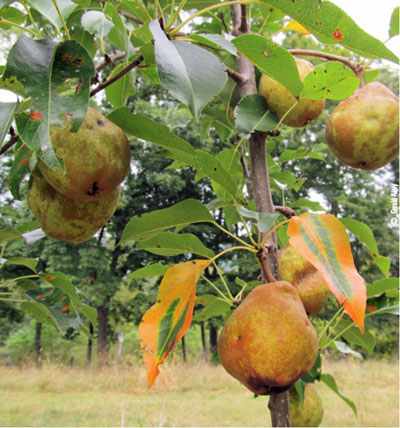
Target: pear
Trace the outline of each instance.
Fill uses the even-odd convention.
[[[257,395],[269,395],[285,391],[299,378],[309,371],[313,367],[318,351],[318,339],[315,329],[307,317],[304,307],[295,289],[289,282],[277,281],[258,286],[250,292],[227,320],[222,330],[218,344],[219,358],[225,370]]]
[[[28,204],[34,216],[39,222],[42,229],[48,236],[58,240],[64,240],[73,243],[78,243],[86,241],[94,235],[112,216],[119,202],[120,190],[120,186],[114,189],[108,198],[98,201],[90,202],[86,202],[70,199],[59,193],[40,175],[32,175],[28,195]]]
[[[289,402],[292,427],[318,427],[322,421],[323,415],[323,405],[320,396],[311,384],[306,384],[304,392],[304,400],[303,405],[301,405],[299,396],[294,386],[291,387],[289,391]]]
[[[108,197],[113,191],[125,178],[129,172],[130,160],[130,150],[127,138],[123,131],[116,125],[90,106],[78,132],[70,132],[71,124],[65,119],[65,127],[53,126],[50,131],[50,136],[56,155],[64,161],[65,171],[60,167],[54,170],[47,166],[42,160],[38,160],[39,169],[46,180],[59,192],[68,198],[83,201],[97,201]]]
[[[313,265],[304,257],[294,249],[291,245],[287,244],[279,253],[279,274],[281,280],[290,282],[296,289],[308,315],[315,315],[321,311],[330,294],[330,290],[324,281],[321,275]]]
[[[328,120],[326,130],[326,141],[333,154],[344,163],[354,168],[369,170],[374,170],[382,167],[394,160],[398,156],[399,148],[399,100],[389,89],[379,82],[372,82],[359,89],[350,97],[340,102]]]
[[[285,87],[280,83],[266,75],[262,75],[259,82],[258,93],[265,97],[267,101],[268,109],[275,113],[281,118],[286,114],[297,101],[296,97]],[[314,100],[301,98],[298,103],[285,117],[282,123],[292,127],[303,127],[307,125],[313,120],[319,116],[323,110],[325,104],[325,100]],[[303,81],[306,76],[315,68],[309,61],[294,57],[295,61],[297,65],[300,78]]]

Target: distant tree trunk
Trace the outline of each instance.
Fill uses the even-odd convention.
[[[41,343],[42,323],[40,322],[36,322],[35,342],[35,362],[37,366],[40,366],[40,360],[42,348]]]
[[[98,317],[98,332],[97,337],[99,364],[101,365],[105,364],[107,360],[107,324],[109,307],[108,306],[108,300],[104,305],[97,307]]]
[[[88,340],[87,353],[87,367],[90,367],[92,362],[92,354],[93,342],[92,338],[94,334],[94,328],[92,323],[89,323],[89,331],[91,336],[90,336]]]
[[[183,360],[186,364],[187,361],[186,348],[185,340],[185,337],[182,337],[181,341],[182,345],[182,352]]]
[[[202,344],[204,359],[207,363],[208,361],[208,352],[206,340],[205,333],[205,329],[204,322],[201,322],[200,327],[201,325],[201,336]]]
[[[209,330],[210,350],[211,354],[213,354],[217,351],[218,345],[218,328],[212,325],[211,324]]]
[[[124,337],[124,333],[122,332],[118,332],[118,341],[117,354],[117,358],[119,362],[122,352]]]

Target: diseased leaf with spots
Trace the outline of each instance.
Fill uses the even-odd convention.
[[[57,44],[49,40],[33,40],[25,36],[21,36],[11,49],[8,56],[6,69],[4,73],[5,77],[16,77],[24,86],[26,94],[31,97],[30,112],[18,114],[16,118],[16,124],[20,140],[33,151],[51,168],[56,168],[60,165],[60,161],[55,155],[49,135],[50,127],[54,125],[64,126],[66,120],[70,120],[72,133],[77,131],[85,116],[89,97],[91,78],[94,74],[94,65],[86,50],[74,41],[67,41]]]
[[[306,213],[299,216],[293,217],[290,221],[288,229],[289,242],[295,249],[314,265],[321,274],[333,294],[344,307],[345,311],[363,332],[366,303],[366,286],[364,280],[358,273],[355,267],[348,237],[345,229],[339,220],[329,214],[314,214]]]
[[[159,373],[158,366],[163,363],[168,353],[172,350],[174,346],[183,336],[191,324],[195,298],[197,282],[204,270],[210,263],[208,260],[194,260],[176,265],[168,269],[161,282],[156,303],[145,313],[139,326],[139,334],[144,361],[147,369],[148,383],[149,388],[152,386]]]

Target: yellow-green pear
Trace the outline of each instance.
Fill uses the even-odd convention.
[[[313,120],[319,116],[323,110],[325,103],[325,99],[315,100],[301,98],[298,100],[287,88],[277,81],[264,74],[260,78],[258,90],[259,94],[265,97],[267,101],[268,109],[277,114],[280,118],[284,117],[283,123],[292,127],[303,127],[307,125]],[[295,57],[296,62],[300,78],[303,81],[308,74],[314,69],[312,63],[306,60]],[[297,106],[291,107],[298,101]],[[286,114],[290,109],[290,113]]]
[[[294,386],[291,387],[289,391],[289,401],[291,421],[293,427],[318,427],[322,421],[323,415],[323,406],[321,398],[315,389],[311,384],[306,384],[304,392],[304,401],[302,406],[299,395]]]
[[[374,170],[382,167],[394,160],[399,154],[399,99],[385,86],[378,82],[372,82],[359,89],[350,97],[340,102],[329,118],[326,129],[326,141],[333,154],[344,163],[354,168],[370,170]]]
[[[266,395],[278,393],[288,389],[295,381],[306,373],[313,367],[318,351],[318,338],[315,330],[308,318],[303,305],[294,287],[287,282],[280,281],[259,285],[250,292],[227,320],[221,333],[218,344],[219,358],[225,370],[257,395]]]
[[[48,236],[58,240],[62,240],[74,243],[84,242],[93,236],[112,216],[119,202],[120,190],[120,186],[114,189],[108,197],[99,201],[87,202],[70,199],[58,192],[40,175],[33,175],[30,182],[30,186],[28,194],[28,204],[34,216],[39,222],[42,229]]]
[[[129,172],[130,160],[130,150],[127,138],[123,130],[90,106],[78,132],[70,132],[71,125],[65,118],[65,127],[53,126],[50,131],[51,140],[57,156],[63,159],[65,171],[60,167],[54,170],[47,166],[42,160],[38,160],[39,169],[46,180],[59,192],[69,198],[84,201],[97,201],[108,197],[113,191],[125,178]]]
[[[310,315],[315,315],[321,311],[330,294],[330,290],[324,281],[321,275],[313,265],[304,257],[294,249],[291,245],[287,244],[279,253],[279,271],[280,279],[289,282],[295,287],[304,306],[306,311]]]

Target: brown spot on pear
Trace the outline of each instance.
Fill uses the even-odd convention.
[[[322,421],[323,415],[323,405],[320,396],[311,384],[306,384],[304,392],[304,402],[302,407],[299,395],[293,385],[289,391],[289,402],[292,427],[318,427]]]
[[[84,201],[97,201],[108,197],[113,191],[126,177],[129,171],[130,161],[130,149],[126,135],[120,128],[90,106],[78,132],[70,132],[71,125],[65,118],[65,127],[53,126],[50,131],[50,136],[56,155],[63,159],[66,171],[60,167],[54,170],[47,166],[42,160],[38,160],[39,169],[46,180],[59,192],[69,198]]]
[[[281,118],[289,111],[296,102],[296,98],[287,88],[277,81],[268,76],[263,74],[260,79],[258,90],[259,94],[265,97],[267,101],[268,108],[275,113]],[[325,100],[314,100],[301,98],[296,106],[284,118],[283,123],[292,127],[303,127],[307,125],[313,120],[319,116],[323,110],[325,104]],[[295,61],[297,65],[299,74],[301,81],[315,68],[309,61],[294,57]]]
[[[299,378],[312,368],[318,354],[318,338],[315,330],[308,318],[303,305],[294,287],[287,282],[281,281],[259,285],[250,292],[227,320],[221,333],[218,345],[219,357],[223,366],[227,372],[237,379],[253,392],[259,395],[268,395],[278,393],[288,389]]]
[[[315,315],[321,311],[330,294],[330,290],[324,281],[321,275],[313,265],[290,245],[288,243],[279,253],[279,271],[280,279],[289,282],[295,287],[304,306],[306,311],[310,315]]]
[[[106,198],[99,201],[87,202],[70,199],[59,193],[40,175],[33,175],[30,182],[30,186],[28,194],[28,204],[34,216],[39,222],[42,229],[48,236],[58,240],[62,240],[74,243],[84,242],[93,236],[112,216],[119,202],[120,190],[120,186],[113,190],[111,194]]]
[[[335,156],[344,163],[354,168],[370,170],[374,170],[382,167],[394,160],[398,156],[399,148],[399,100],[389,89],[379,82],[372,82],[359,89],[350,97],[340,102],[328,120],[326,130],[326,140],[329,147]]]

